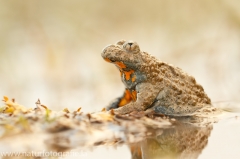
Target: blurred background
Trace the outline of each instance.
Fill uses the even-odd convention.
[[[80,106],[84,112],[99,111],[116,97],[122,95],[124,87],[120,80],[119,73],[114,65],[105,62],[100,55],[105,46],[116,42],[122,39],[137,41],[141,49],[155,56],[161,60],[172,64],[181,68],[186,72],[196,77],[198,83],[202,84],[206,92],[213,102],[239,100],[240,88],[240,2],[236,0],[203,0],[199,1],[185,0],[155,0],[149,1],[139,0],[123,1],[101,0],[97,1],[91,0],[26,0],[22,1],[12,0],[0,0],[0,96],[8,96],[15,99],[19,103],[28,107],[35,107],[35,103],[39,97],[42,103],[54,110],[61,110],[67,107],[71,110],[75,110]]]

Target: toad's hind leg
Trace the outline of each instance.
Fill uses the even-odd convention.
[[[124,92],[123,96],[117,98],[111,102],[107,108],[107,110],[115,109],[123,106],[127,104],[132,101],[132,96],[130,91],[126,89]]]
[[[165,104],[159,101],[155,101],[157,102],[153,103],[152,107],[147,110],[147,112],[153,112],[159,114],[171,115],[175,115],[179,116],[179,115],[183,116],[186,115],[190,115],[192,114],[201,108],[203,106],[198,106],[182,105],[172,104],[168,106],[164,105]]]

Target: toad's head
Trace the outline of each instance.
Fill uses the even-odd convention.
[[[141,52],[139,46],[136,42],[122,40],[122,41],[117,42],[117,44],[107,46],[103,51],[101,55],[107,62],[114,63],[119,69],[123,69],[125,70],[129,69],[136,70],[138,66],[138,65],[142,63],[142,57]]]

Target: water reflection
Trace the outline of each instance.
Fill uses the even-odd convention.
[[[186,159],[190,158],[193,159],[198,158],[202,151],[206,146],[208,142],[208,139],[213,128],[212,124],[201,126],[196,126],[196,125],[179,121],[174,127],[166,129],[156,130],[151,130],[153,135],[138,143],[132,144],[130,146],[131,154],[133,159],[155,159],[159,158],[168,159],[177,159],[182,158]]]

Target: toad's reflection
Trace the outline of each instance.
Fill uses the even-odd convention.
[[[201,127],[196,126],[188,123],[177,122],[174,128],[155,130],[153,132],[154,135],[138,143],[130,145],[131,152],[132,156],[132,159],[155,159],[159,158],[168,159],[177,159],[181,158],[188,159],[193,159],[198,158],[202,151],[206,146],[208,142],[208,138],[210,135],[212,129],[212,125]]]

